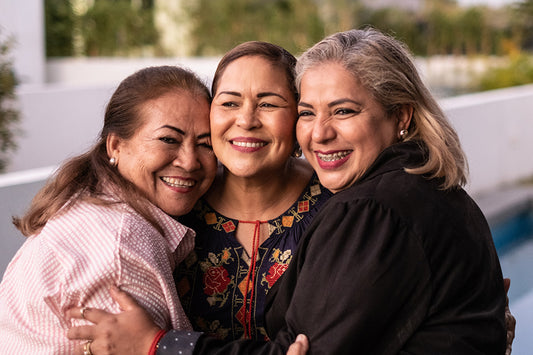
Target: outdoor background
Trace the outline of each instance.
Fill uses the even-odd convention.
[[[101,127],[105,105],[119,81],[142,67],[165,64],[185,66],[195,71],[209,85],[220,57],[238,43],[249,40],[263,40],[281,45],[297,56],[314,43],[334,32],[371,25],[393,35],[407,44],[425,81],[437,98],[459,134],[470,165],[470,179],[466,189],[480,205],[491,225],[505,276],[511,277],[510,305],[518,323],[513,354],[530,354],[533,347],[533,252],[533,87],[533,0],[193,0],[0,0],[0,277],[24,239],[11,224],[11,216],[23,213],[33,196],[62,161],[87,149],[93,142]]]

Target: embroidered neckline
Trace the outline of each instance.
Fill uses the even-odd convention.
[[[295,223],[299,223],[302,218],[298,218],[298,214],[309,212],[312,206],[310,204],[310,199],[323,193],[322,189],[317,176],[314,172],[306,187],[298,197],[297,199],[288,209],[278,216],[270,220],[262,221],[262,223],[268,223],[269,227],[269,237],[277,228],[292,228]],[[232,233],[236,230],[237,225],[240,221],[238,219],[229,217],[215,210],[204,198],[198,201],[198,205],[202,205],[206,208],[202,208],[205,221],[208,225],[214,225],[219,224],[227,234]]]

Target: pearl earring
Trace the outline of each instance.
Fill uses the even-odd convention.
[[[110,165],[114,167],[115,165],[116,167],[117,162],[115,158],[116,157],[111,157],[109,160]]]
[[[405,139],[406,135],[407,137],[408,131],[407,129],[403,129],[398,133],[400,134],[400,138],[403,139]]]

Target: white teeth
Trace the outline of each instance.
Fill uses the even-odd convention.
[[[342,152],[338,152],[331,154],[327,154],[319,153],[317,154],[319,159],[320,159],[327,162],[343,159],[345,157],[350,154],[350,151],[344,151]]]
[[[169,185],[175,187],[191,187],[195,185],[195,182],[192,180],[185,180],[167,177],[161,177],[162,180]]]
[[[266,143],[262,142],[246,142],[236,141],[232,141],[232,144],[237,146],[249,148],[256,148],[261,147],[266,145]]]

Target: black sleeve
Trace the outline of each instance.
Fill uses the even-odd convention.
[[[291,299],[285,316],[286,328],[278,336],[305,334],[310,338],[312,354],[397,354],[403,345],[421,323],[427,313],[431,296],[430,271],[421,242],[411,231],[409,227],[391,211],[372,201],[360,200],[329,205],[327,213],[322,213],[300,246],[299,255],[291,272],[297,271],[297,275],[286,275],[279,286],[277,297],[282,305],[284,296]],[[292,292],[286,293],[284,283],[295,283]]]
[[[160,339],[156,353],[158,355],[192,355],[196,344],[198,339],[204,334],[200,332],[190,331],[170,330]]]

